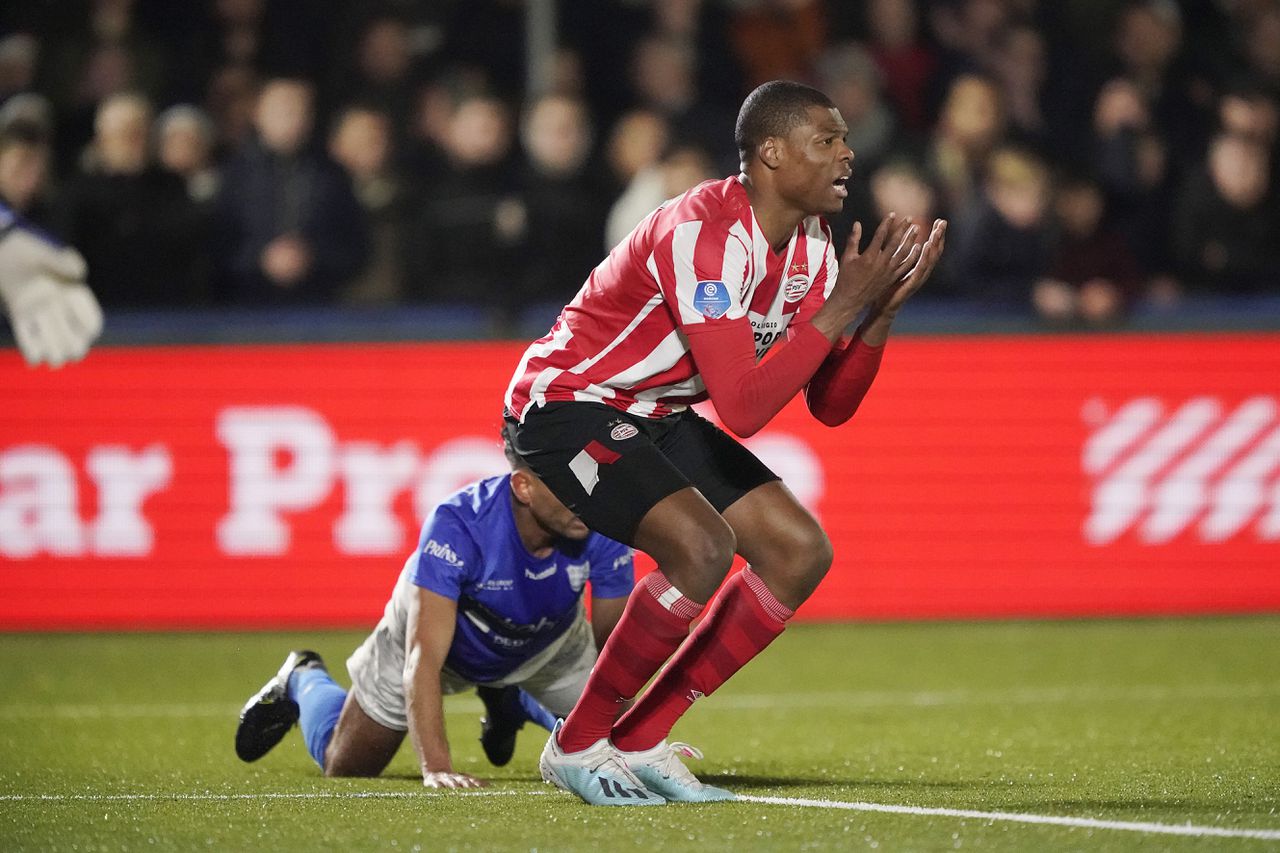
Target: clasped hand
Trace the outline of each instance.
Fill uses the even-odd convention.
[[[941,255],[947,223],[940,219],[934,221],[927,240],[922,244],[918,241],[919,227],[891,212],[880,224],[865,249],[861,249],[862,227],[860,222],[855,222],[841,261],[840,270],[832,297],[850,300],[857,310],[870,306],[874,313],[891,317],[929,278]]]

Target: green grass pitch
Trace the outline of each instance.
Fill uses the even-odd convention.
[[[449,731],[458,767],[494,783],[481,793],[425,791],[407,742],[384,778],[325,781],[311,762],[296,732],[254,766],[241,764],[231,751],[236,712],[292,647],[316,647],[345,684],[344,658],[364,635],[354,632],[198,634],[0,635],[0,850],[398,850],[734,850],[1280,850],[1280,616],[1205,619],[795,626],[720,692],[698,703],[673,734],[707,753],[693,768],[703,778],[761,801],[635,809],[592,809],[538,781],[536,761],[545,733],[527,727],[510,766],[488,767],[477,744],[479,704],[473,695],[447,699]]]

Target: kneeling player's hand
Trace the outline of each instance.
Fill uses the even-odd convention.
[[[453,789],[486,787],[488,783],[481,779],[462,773],[438,771],[431,771],[424,774],[424,786],[430,788],[449,788]]]
[[[102,331],[103,317],[97,300],[84,282],[86,272],[84,260],[74,249],[61,244],[0,206],[0,304],[9,314],[17,344],[31,365],[47,364],[54,368],[82,358]]]

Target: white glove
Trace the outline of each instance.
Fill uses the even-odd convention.
[[[83,357],[103,329],[103,315],[97,300],[85,283],[86,265],[82,256],[73,248],[62,246],[27,226],[0,207],[0,226],[8,226],[0,236],[0,302],[7,309],[18,345],[28,363],[34,366],[44,363],[54,368]]]

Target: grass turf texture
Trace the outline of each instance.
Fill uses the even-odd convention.
[[[343,660],[364,634],[348,631],[279,634],[0,635],[0,849],[153,850],[196,849],[261,850],[730,850],[1275,850],[1280,838],[1188,837],[1082,826],[1037,825],[990,818],[873,812],[762,803],[741,803],[637,809],[592,809],[538,781],[536,763],[544,733],[527,726],[509,767],[490,768],[477,744],[479,705],[473,694],[445,701],[456,767],[494,782],[485,794],[425,791],[408,742],[382,779],[324,780],[310,760],[296,731],[261,762],[245,766],[233,756],[232,737],[238,705],[274,671],[289,648],[316,647],[344,683]],[[1280,617],[1188,620],[796,626],[719,693],[698,703],[673,733],[708,754],[692,768],[708,781],[750,795],[1240,829],[1280,830]]]

